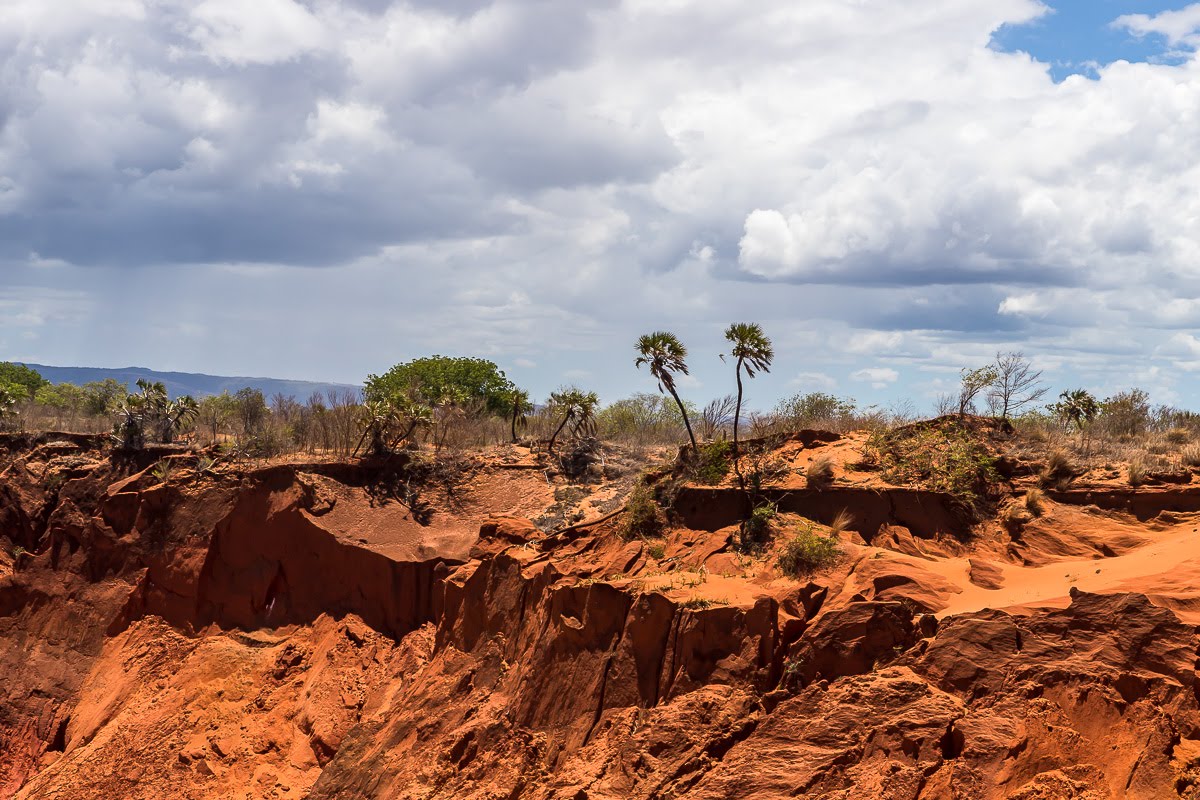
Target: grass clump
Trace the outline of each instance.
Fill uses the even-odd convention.
[[[1148,476],[1148,468],[1146,462],[1140,459],[1134,459],[1129,462],[1127,466],[1127,478],[1130,485],[1134,487],[1138,487],[1143,485],[1147,482]]]
[[[690,474],[693,479],[702,484],[711,485],[719,484],[726,477],[731,467],[732,445],[727,441],[719,440],[700,445],[694,461],[691,466]]]
[[[819,490],[827,488],[832,484],[834,477],[834,468],[832,459],[826,455],[815,457],[806,468],[806,477],[808,486]]]
[[[1196,467],[1200,467],[1200,446],[1190,446],[1182,449],[1180,456],[1183,466],[1191,468]]]
[[[665,516],[656,499],[652,489],[644,480],[636,483],[628,498],[621,524],[618,529],[619,535],[626,540],[637,538],[645,539],[659,537],[666,524]]]
[[[830,531],[830,535],[836,538],[842,533],[850,529],[850,526],[854,524],[854,516],[846,509],[842,509],[829,524]]]
[[[1045,512],[1045,503],[1046,499],[1044,494],[1040,489],[1032,488],[1025,494],[1024,504],[1027,511],[1035,518],[1041,517]]]
[[[790,578],[799,579],[834,565],[841,556],[841,550],[835,537],[818,534],[811,525],[802,525],[785,545],[777,560],[780,570]]]
[[[749,517],[742,524],[735,547],[738,552],[745,553],[752,553],[761,551],[771,534],[772,528],[778,515],[778,508],[776,504],[769,502],[764,502],[754,508]]]
[[[1060,449],[1052,451],[1040,476],[1040,480],[1043,487],[1053,487],[1061,491],[1067,488],[1078,472],[1072,463],[1070,455],[1067,451]]]
[[[647,543],[646,550],[648,557],[657,561],[662,560],[665,556],[665,543],[661,541],[657,541],[652,543]]]
[[[879,467],[883,478],[894,484],[918,485],[950,495],[960,503],[967,516],[980,519],[999,479],[995,466],[996,460],[979,437],[968,427],[954,420],[939,424],[918,424],[873,434],[867,443],[866,454],[869,461]]]

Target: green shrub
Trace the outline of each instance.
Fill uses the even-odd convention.
[[[767,502],[754,508],[749,518],[742,523],[735,546],[736,551],[743,553],[753,553],[761,551],[770,536],[773,525],[778,515],[778,509],[775,503]]]
[[[948,494],[955,498],[972,518],[981,518],[987,500],[992,495],[999,478],[995,468],[995,460],[979,437],[970,427],[955,420],[938,424],[918,424],[873,434],[866,445],[867,458],[881,468],[884,479],[895,484],[912,484]]]
[[[691,477],[699,483],[713,485],[720,483],[727,475],[731,467],[732,445],[727,441],[719,440],[700,445],[699,450],[691,466],[690,473]]]
[[[777,560],[780,570],[786,575],[794,579],[805,577],[835,564],[841,556],[840,546],[834,538],[819,534],[808,524],[801,526],[794,535],[785,545]]]
[[[628,540],[636,538],[646,539],[660,536],[665,524],[665,517],[655,498],[651,487],[644,481],[639,481],[633,488],[626,503],[625,513],[618,531],[621,538]]]
[[[151,475],[160,483],[168,483],[173,473],[174,465],[169,461],[164,459],[157,464],[151,471]]]

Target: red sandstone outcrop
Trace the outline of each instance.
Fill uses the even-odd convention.
[[[1153,531],[1132,517],[1062,505],[1010,543],[981,539],[972,552],[941,528],[958,524],[936,494],[835,489],[796,497],[790,510],[820,521],[825,513],[862,500],[864,520],[844,536],[842,563],[806,581],[783,579],[765,559],[733,558],[724,508],[741,500],[718,489],[686,489],[680,502],[687,525],[671,534],[658,554],[599,525],[566,540],[549,540],[526,517],[555,502],[540,473],[507,470],[484,502],[441,508],[431,521],[377,486],[371,468],[340,465],[282,466],[206,477],[183,465],[165,484],[146,471],[123,474],[78,442],[14,453],[0,480],[1,533],[29,552],[0,566],[0,797],[39,798],[846,798],[1200,798],[1200,715],[1196,675],[1200,636],[1192,618],[1190,586],[1174,583],[1162,572],[1190,559],[1192,518],[1165,516]],[[802,447],[833,447],[837,439],[815,437]],[[1175,508],[1186,502],[1159,494],[1159,509]],[[1169,546],[1170,564],[1153,548]]]

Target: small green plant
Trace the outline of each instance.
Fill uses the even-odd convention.
[[[690,610],[701,610],[709,608],[713,605],[713,601],[705,598],[694,597],[684,601],[681,605],[682,608]]]
[[[197,457],[196,470],[200,475],[209,475],[213,474],[217,460],[210,456],[202,455]]]
[[[625,512],[618,530],[620,537],[627,540],[637,538],[645,539],[658,537],[665,526],[665,515],[656,500],[652,488],[643,480],[637,482],[633,488],[626,503]]]
[[[726,477],[731,467],[732,446],[728,441],[722,440],[712,441],[699,446],[698,454],[691,465],[690,473],[692,478],[699,483],[710,485],[717,485]]]
[[[808,486],[819,490],[827,488],[832,484],[834,477],[834,468],[832,459],[826,455],[818,455],[810,462],[806,470],[806,477]]]
[[[834,538],[817,533],[809,523],[801,526],[786,544],[777,559],[778,566],[785,575],[794,579],[806,577],[816,572],[833,566],[841,556],[841,549]]]
[[[15,545],[12,549],[12,556],[14,561],[20,558],[23,554],[29,553],[27,549],[20,545]]]
[[[756,553],[761,551],[770,536],[773,525],[778,516],[778,508],[776,504],[771,502],[764,502],[754,508],[749,517],[742,523],[735,546],[736,550],[741,553]]]
[[[647,555],[654,560],[662,560],[665,556],[665,543],[658,541],[659,542],[648,543],[646,550]]]
[[[167,460],[161,460],[151,471],[151,475],[160,483],[167,483],[170,479],[174,470],[173,464]]]

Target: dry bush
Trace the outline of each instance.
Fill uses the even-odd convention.
[[[808,486],[819,490],[827,488],[832,484],[834,477],[834,465],[832,459],[826,455],[819,455],[812,460],[805,471]]]

